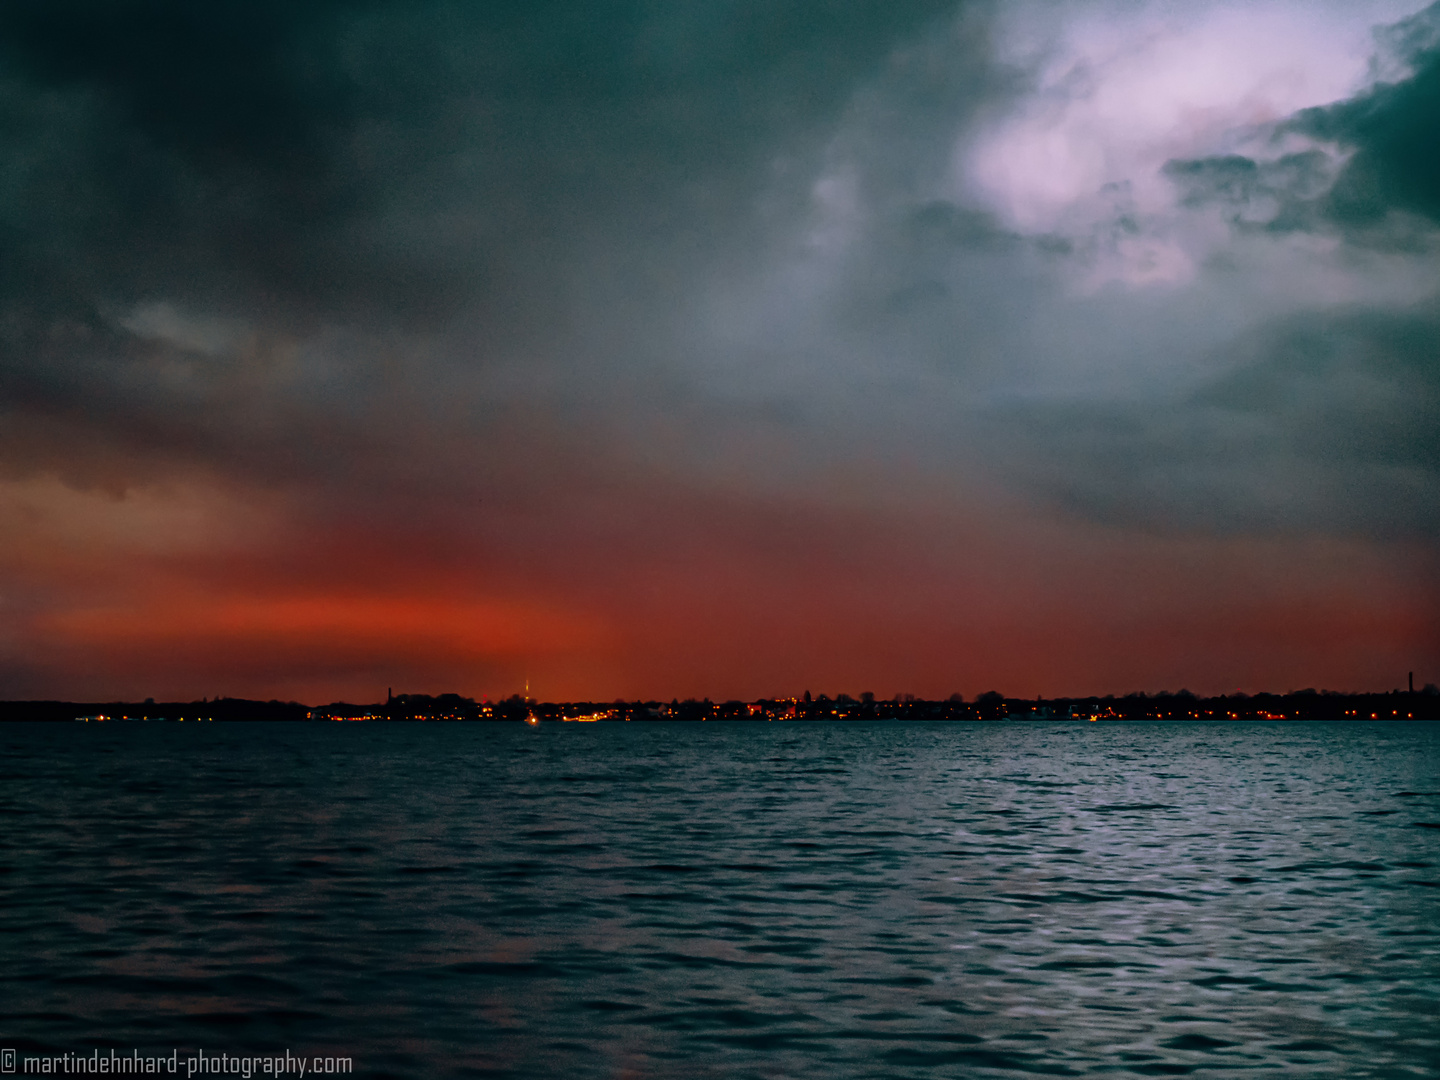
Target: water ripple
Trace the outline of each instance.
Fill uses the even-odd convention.
[[[1307,1077],[1440,1077],[1440,732],[1428,725],[718,724],[540,725],[10,725],[0,730],[5,782],[0,788],[0,1041],[25,1053],[122,1049],[348,1053],[364,1077],[892,1077],[1115,1074],[1220,1077],[1279,1071]]]

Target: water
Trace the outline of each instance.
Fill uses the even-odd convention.
[[[409,1077],[955,1077],[1047,1074],[1357,1077],[1440,1077],[1440,725],[906,724],[199,725],[0,726],[0,1045],[25,1053],[100,1052],[187,1053],[350,1055],[357,1075]]]

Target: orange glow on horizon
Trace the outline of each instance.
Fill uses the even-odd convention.
[[[118,500],[28,488],[0,510],[9,531],[0,563],[42,599],[32,609],[12,608],[10,664],[42,673],[19,695],[101,700],[225,695],[323,702],[383,700],[384,688],[498,698],[519,692],[529,677],[540,700],[785,698],[803,692],[945,697],[994,689],[1015,696],[1194,690],[1386,689],[1434,648],[1440,633],[1426,561],[1404,549],[1336,539],[1169,537],[1062,519],[1009,503],[872,509],[671,490],[657,487],[606,493],[625,513],[601,501],[555,501],[533,520],[508,516],[487,531],[465,520],[447,530],[358,523],[271,498],[260,523],[241,538],[215,542],[247,502],[213,493]],[[163,543],[149,533],[173,521],[191,523]]]
[[[400,644],[438,646],[453,652],[515,656],[533,652],[564,651],[592,646],[603,638],[605,627],[597,618],[519,601],[473,600],[450,597],[328,595],[214,600],[195,595],[187,604],[172,597],[162,603],[140,606],[69,610],[48,615],[38,621],[40,627],[85,647],[143,649],[181,642],[224,642],[239,647],[256,641],[301,644],[315,640],[358,647]]]

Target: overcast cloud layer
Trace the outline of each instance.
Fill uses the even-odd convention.
[[[11,1],[0,13],[0,612],[0,696],[234,695],[373,698],[385,688],[502,695],[532,680],[544,697],[819,692],[1056,692],[1389,687],[1440,658],[1440,143],[1440,9],[1400,0],[1309,2],[639,3]]]

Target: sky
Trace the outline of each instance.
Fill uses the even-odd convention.
[[[664,0],[309,0],[7,0],[0,26],[0,697],[88,700],[238,696],[323,703],[405,692],[559,700],[913,693],[922,696],[1389,689],[1440,678],[1440,9],[1409,0]]]

